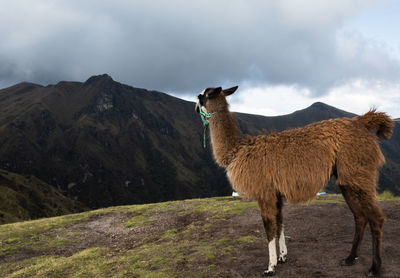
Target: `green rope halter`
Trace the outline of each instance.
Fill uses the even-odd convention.
[[[202,111],[200,103],[200,101],[199,100],[198,104],[200,116],[202,120],[203,124],[203,147],[206,148],[206,130],[209,123],[209,120],[214,113],[207,113],[203,111]]]

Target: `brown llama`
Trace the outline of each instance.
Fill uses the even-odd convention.
[[[297,128],[267,135],[242,137],[237,121],[229,111],[226,97],[236,91],[237,87],[224,90],[219,87],[205,89],[198,97],[195,111],[209,117],[210,134],[213,154],[218,165],[226,168],[227,176],[234,190],[249,199],[257,200],[267,237],[269,250],[269,260],[268,269],[264,271],[264,275],[274,275],[277,263],[285,263],[287,252],[282,221],[282,213],[283,199],[295,204],[307,202],[314,198],[323,185],[327,183],[331,176],[336,176],[337,182],[355,220],[355,233],[350,254],[347,258],[341,261],[341,265],[347,266],[355,264],[358,258],[361,243],[367,222],[369,223],[373,241],[372,245],[373,249],[372,265],[366,275],[371,276],[379,275],[381,268],[381,252],[382,228],[385,217],[378,204],[376,193],[379,167],[383,165],[385,160],[378,143],[378,138],[385,139],[391,138],[394,122],[384,113],[370,111],[364,115],[351,118],[332,119],[314,123],[301,128]],[[279,258],[276,252],[276,238],[278,238],[279,250]],[[370,131],[376,131],[375,135]]]

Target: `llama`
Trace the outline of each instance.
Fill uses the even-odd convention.
[[[205,89],[198,97],[196,111],[208,117],[213,155],[217,164],[226,169],[227,176],[234,190],[246,198],[257,200],[267,237],[269,253],[269,263],[265,275],[274,275],[277,264],[286,262],[287,250],[284,234],[282,210],[284,199],[291,204],[305,203],[313,199],[321,188],[334,175],[341,191],[355,219],[355,233],[349,257],[341,261],[341,265],[348,266],[356,264],[366,224],[369,223],[373,241],[372,245],[373,249],[372,264],[366,275],[371,276],[379,275],[381,268],[381,252],[382,228],[385,217],[378,204],[376,193],[378,177],[378,169],[384,164],[385,160],[378,143],[378,138],[385,139],[391,138],[394,122],[385,114],[372,110],[364,115],[351,118],[332,119],[314,123],[301,128],[290,129],[282,132],[256,136],[242,136],[237,122],[229,111],[226,97],[234,93],[238,86],[223,91],[221,87]],[[279,244],[279,257],[276,251],[276,244]],[[370,131],[376,131],[375,135]]]

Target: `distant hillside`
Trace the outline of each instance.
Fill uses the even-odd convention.
[[[91,208],[125,204],[154,202],[199,197],[229,195],[231,190],[223,169],[218,168],[214,162],[208,145],[205,151],[202,146],[203,131],[200,119],[194,111],[194,104],[159,92],[135,88],[115,82],[109,75],[92,76],[85,82],[61,82],[55,85],[43,86],[27,83],[22,83],[0,91],[0,168],[22,174],[33,175],[56,187],[66,196],[80,201]],[[352,114],[321,103],[317,103],[305,109],[297,111],[291,114],[277,117],[267,117],[236,113],[240,125],[244,133],[256,134],[261,132],[263,128],[274,131],[300,126],[316,121],[335,117],[352,116]],[[388,161],[381,175],[381,189],[389,188],[393,193],[400,194],[400,187],[398,183],[400,172],[400,148],[399,127],[397,123],[395,135],[390,141],[383,143],[383,149]]]
[[[84,205],[76,201],[74,201],[64,196],[55,188],[32,176],[23,176],[3,170],[0,170],[0,224],[20,221],[67,214],[82,211],[85,209]]]
[[[316,102],[306,109],[296,111],[287,115],[268,117],[263,116],[239,113],[235,113],[238,119],[242,132],[249,134],[258,134],[263,129],[268,129],[268,131],[280,131],[292,128],[299,127],[318,121],[334,118],[347,117],[354,117],[355,115],[320,102]]]

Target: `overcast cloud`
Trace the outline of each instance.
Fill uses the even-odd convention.
[[[384,83],[391,88],[398,86],[400,73],[400,60],[392,46],[383,41],[377,41],[367,37],[357,30],[346,28],[349,21],[364,10],[386,1],[350,0],[321,1],[317,0],[283,0],[275,1],[255,0],[183,1],[175,0],[143,1],[113,0],[71,0],[67,1],[47,0],[26,1],[18,0],[2,1],[0,12],[0,86],[4,87],[22,81],[28,81],[43,84],[55,83],[61,80],[73,80],[84,81],[93,74],[108,73],[116,80],[133,86],[173,93],[180,96],[194,94],[205,87],[217,85],[240,85],[245,89],[255,88],[264,92],[289,88],[296,95],[308,100],[331,95],[334,90],[349,88],[357,82]]]

